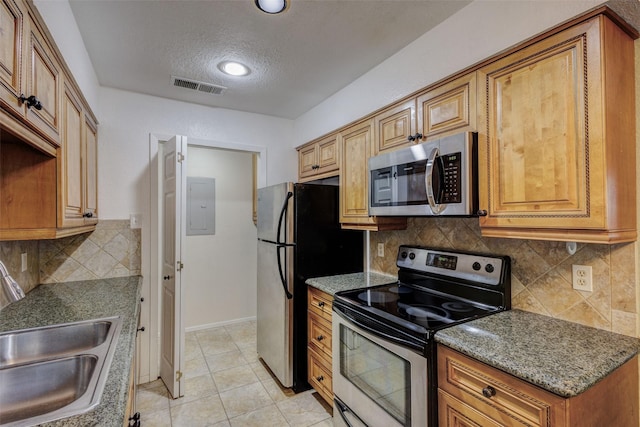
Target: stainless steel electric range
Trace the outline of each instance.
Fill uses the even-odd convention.
[[[510,308],[510,257],[423,247],[400,246],[397,258],[398,282],[336,293],[333,305],[333,365],[334,421],[337,426],[437,426],[437,386],[436,347],[433,337],[438,330]]]

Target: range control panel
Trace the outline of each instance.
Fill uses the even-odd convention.
[[[505,257],[476,253],[447,251],[422,247],[400,246],[398,252],[396,265],[400,268],[404,268],[466,280],[473,281],[489,285],[499,285],[505,265]]]

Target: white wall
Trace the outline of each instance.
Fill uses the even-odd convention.
[[[215,235],[186,236],[186,248],[189,267],[185,269],[185,300],[183,306],[185,313],[185,328],[191,330],[239,319],[244,319],[256,316],[256,289],[257,237],[256,228],[252,220],[252,174],[246,172],[252,169],[251,153],[189,146],[187,160],[187,176],[215,178]]]
[[[459,71],[602,3],[597,0],[476,0],[346,87],[295,120],[294,138],[293,145],[297,146],[360,118],[405,96]]]

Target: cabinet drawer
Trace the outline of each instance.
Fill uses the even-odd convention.
[[[557,426],[564,425],[562,415],[565,411],[565,399],[516,378],[499,370],[465,356],[446,347],[438,346],[438,387],[444,391],[495,420],[509,420],[509,425]]]
[[[504,425],[496,422],[488,418],[478,411],[470,406],[463,403],[442,390],[438,390],[438,427],[500,427]]]
[[[332,297],[328,294],[317,289],[312,287],[308,287],[308,307],[309,311],[314,313],[331,322],[332,310]]]
[[[325,319],[310,311],[309,310],[308,333],[308,340],[309,346],[313,347],[315,351],[324,356],[330,362],[332,358],[332,341],[331,322],[329,322]]]
[[[329,403],[332,404],[333,399],[332,384],[332,373],[331,366],[327,366],[326,361],[311,348],[309,346],[308,351],[308,368],[309,382],[314,389]]]

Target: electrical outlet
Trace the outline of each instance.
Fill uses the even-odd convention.
[[[572,274],[573,288],[580,291],[593,292],[592,273],[592,266],[576,265],[572,265]]]
[[[378,257],[384,257],[384,243],[378,243],[377,250]]]
[[[28,266],[27,259],[27,253],[22,253],[21,256],[21,272],[23,272],[27,271]]]

